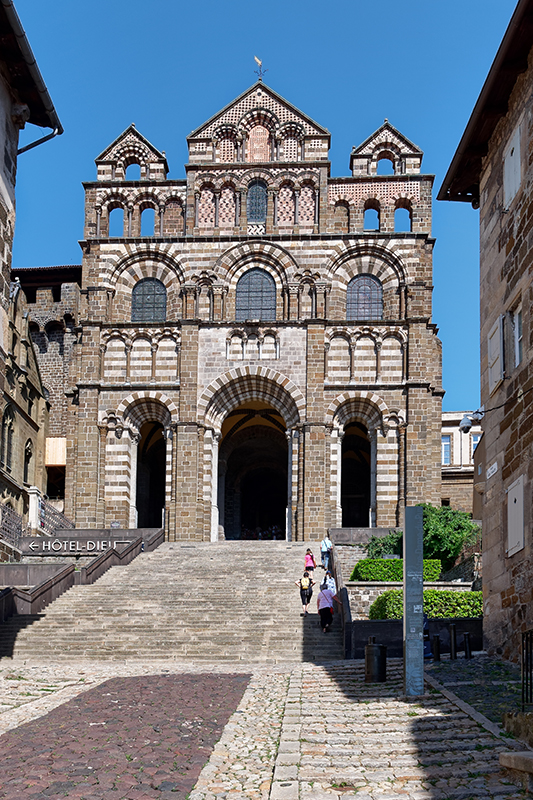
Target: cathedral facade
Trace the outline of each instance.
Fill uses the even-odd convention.
[[[46,466],[52,476],[64,475],[64,512],[79,528],[165,526],[168,539],[212,540],[272,535],[297,540],[321,538],[327,528],[401,526],[405,504],[441,501],[441,346],[431,319],[432,274],[431,193],[433,177],[421,174],[422,152],[387,122],[351,153],[349,177],[330,177],[330,133],[259,81],[189,136],[186,180],[169,180],[166,158],[131,125],[96,159],[97,180],[84,184],[86,196],[82,268],[61,268],[61,287],[49,288],[44,270],[17,271],[27,292],[32,335],[51,407]]]

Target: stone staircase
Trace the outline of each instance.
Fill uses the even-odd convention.
[[[336,613],[331,632],[323,634],[319,626],[316,605],[317,585],[310,609],[312,613],[302,619],[299,592],[294,583],[302,574],[306,543],[229,541],[214,543],[183,542],[165,543],[152,553],[143,553],[128,566],[112,568],[93,585],[73,587],[36,617],[17,616],[0,626],[0,657],[46,661],[89,659],[129,660],[134,659],[217,662],[325,662],[343,658],[340,615]],[[318,569],[317,583],[324,573]]]

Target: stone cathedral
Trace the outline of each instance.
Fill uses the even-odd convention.
[[[64,512],[80,528],[165,526],[168,539],[216,540],[275,536],[297,540],[320,539],[327,528],[402,526],[404,505],[425,501],[440,505],[441,347],[431,316],[432,294],[431,175],[421,174],[422,152],[387,121],[351,153],[349,177],[330,177],[330,133],[260,81],[189,135],[185,180],[169,180],[166,157],[132,125],[96,158],[97,180],[84,184],[86,200],[82,266],[17,270],[28,301],[29,325],[50,407],[44,462],[48,476],[48,496],[64,499]]]

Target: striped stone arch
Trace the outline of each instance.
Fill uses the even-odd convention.
[[[132,287],[140,279],[144,277],[154,277],[161,281],[167,289],[177,280],[181,285],[185,280],[183,267],[176,257],[165,251],[166,246],[152,245],[142,248],[137,245],[125,245],[126,255],[113,264],[102,262],[107,271],[102,270],[100,274],[100,283],[110,288],[114,288],[121,279],[128,285]]]
[[[333,424],[341,428],[354,419],[362,421],[368,429],[384,428],[384,419],[389,416],[389,410],[384,400],[373,392],[362,392],[353,390],[345,392],[334,399],[326,411],[326,424]]]
[[[139,430],[144,422],[159,422],[165,427],[178,421],[178,409],[174,402],[163,393],[156,390],[141,390],[131,394],[119,404],[116,414],[117,418],[131,423]]]
[[[252,266],[266,266],[284,287],[298,269],[298,266],[289,253],[279,246],[268,242],[259,240],[252,243],[241,243],[228,250],[217,260],[214,269],[218,277],[229,284],[236,283],[241,274]]]
[[[230,411],[250,401],[260,401],[270,404],[281,414],[287,427],[292,427],[305,418],[305,399],[301,391],[289,378],[274,370],[258,366],[253,366],[236,368],[220,376],[206,388],[198,402],[198,419],[219,430],[224,419]]]
[[[372,274],[384,284],[396,279],[399,284],[405,284],[406,276],[404,267],[400,259],[385,246],[378,243],[353,242],[344,242],[338,245],[324,264],[324,273],[331,279],[337,274],[338,280],[344,272],[346,283],[357,274]],[[358,262],[357,270],[347,269],[345,265],[351,261]]]
[[[255,108],[245,113],[238,124],[238,130],[250,131],[254,126],[259,124],[264,126],[272,133],[277,128],[279,128],[279,120],[276,114],[268,108]]]

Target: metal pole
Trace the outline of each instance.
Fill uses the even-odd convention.
[[[457,651],[456,630],[456,626],[453,622],[449,625],[450,645],[450,660],[456,660],[457,656]]]
[[[423,622],[423,509],[419,507],[405,507],[405,531],[403,539],[403,640],[404,662],[404,691],[406,696],[415,696],[423,694],[424,688]]]
[[[470,642],[470,636],[469,632],[465,632],[464,635],[464,645],[465,659],[471,659],[472,657],[471,647]]]
[[[434,661],[441,661],[440,654],[440,635],[436,634],[433,636],[432,647]]]

